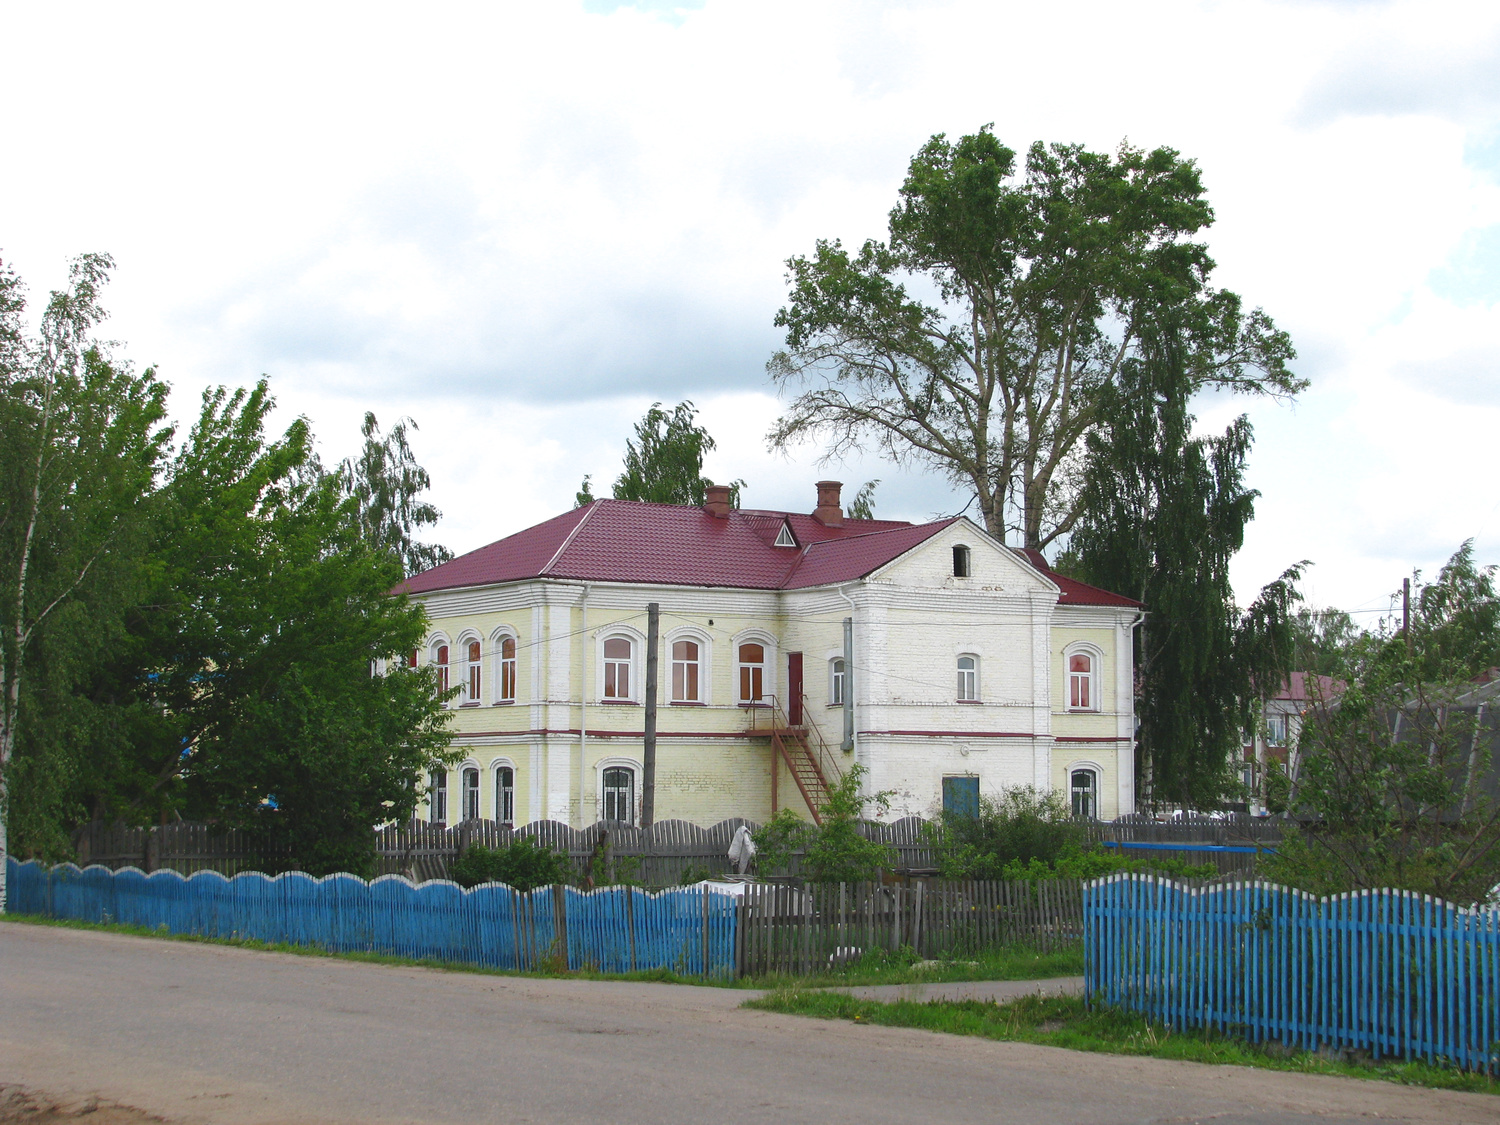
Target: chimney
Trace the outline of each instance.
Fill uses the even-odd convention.
[[[843,523],[843,514],[839,505],[842,482],[834,481],[821,481],[816,484],[818,492],[818,504],[812,514],[813,518],[828,527],[841,527]]]
[[[727,519],[730,512],[730,486],[708,484],[705,488],[705,498],[704,509],[712,517],[723,519]]]

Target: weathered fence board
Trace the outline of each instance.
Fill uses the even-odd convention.
[[[1270,1040],[1303,1048],[1367,1051],[1376,1058],[1426,1059],[1492,1073],[1500,1069],[1500,909],[1469,909],[1410,892],[1381,890],[1321,898],[1259,881],[1195,887],[1147,876],[1117,875],[1090,884],[1083,892],[1087,990],[1091,1000],[1142,1012],[1178,1028],[1209,1027],[1258,1042]]]
[[[535,969],[550,964],[615,971],[667,969],[693,975],[725,975],[735,971],[737,899],[699,886],[650,893],[635,887],[612,887],[586,892],[560,885],[523,893],[495,883],[466,890],[442,880],[415,885],[401,876],[380,876],[371,883],[345,873],[317,879],[301,873],[224,875],[206,870],[184,877],[177,872],[64,865],[53,868],[8,858],[9,910],[84,921],[125,923],[178,933],[313,946],[341,952],[367,951],[517,970]]]
[[[678,820],[661,821],[648,829],[604,821],[579,830],[555,821],[538,821],[519,827],[483,820],[465,821],[451,828],[418,821],[374,830],[377,874],[402,874],[416,882],[448,878],[448,864],[468,846],[504,847],[522,835],[567,854],[579,881],[599,862],[609,882],[624,874],[646,886],[673,886],[690,874],[697,878],[727,874],[733,869],[726,852],[741,824],[755,830],[757,823],[734,817],[707,828]],[[167,868],[184,874],[213,869],[228,876],[246,870],[282,870],[288,862],[286,847],[272,839],[202,824],[176,823],[147,829],[94,823],[79,832],[78,862],[116,868],[135,866],[148,872]],[[1246,817],[1159,822],[1138,818],[1086,825],[1089,841],[1133,849],[1134,859],[1160,848],[1189,863],[1213,863],[1222,874],[1245,873],[1253,867],[1256,849],[1280,841],[1279,825]],[[939,858],[924,836],[928,821],[909,816],[891,823],[862,822],[860,832],[893,848],[898,870],[935,873]],[[801,856],[793,856],[790,874],[801,875]],[[1211,849],[1242,848],[1246,851],[1193,850],[1193,843]]]

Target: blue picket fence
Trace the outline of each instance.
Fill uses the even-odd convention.
[[[1257,1042],[1274,1041],[1304,1049],[1367,1051],[1374,1058],[1421,1059],[1494,1074],[1500,1067],[1500,909],[1469,909],[1411,892],[1381,890],[1318,898],[1293,889],[1256,882],[1193,887],[1150,876],[1117,874],[1088,884],[1083,891],[1086,990],[1090,1001],[1139,1012],[1177,1029],[1209,1028]]]
[[[240,873],[231,878],[206,870],[187,877],[166,869],[148,875],[135,868],[48,866],[8,858],[9,911],[91,922],[131,924],[176,933],[312,946],[339,952],[365,951],[521,971],[558,963],[565,952],[567,968],[620,972],[665,969],[692,975],[733,975],[736,965],[737,899],[705,888],[689,887],[650,893],[634,887],[607,887],[585,892],[559,885],[523,893],[497,883],[466,890],[446,880],[413,884],[402,876],[384,875],[371,882],[343,873],[316,878],[297,872],[281,874]]]

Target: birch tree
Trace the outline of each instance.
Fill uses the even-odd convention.
[[[137,376],[92,334],[105,315],[98,298],[113,264],[107,255],[88,254],[71,263],[67,288],[52,292],[34,337],[25,332],[25,289],[13,270],[0,265],[0,510],[0,910],[4,910],[10,783],[17,746],[26,723],[27,660],[41,633],[69,603],[86,598],[120,554],[150,492],[172,431],[164,426],[166,389],[149,369]]]
[[[838,241],[818,241],[813,254],[788,260],[789,300],[775,318],[788,343],[767,365],[773,381],[791,401],[768,437],[772,448],[823,440],[828,460],[870,447],[894,461],[927,465],[972,493],[988,532],[1039,549],[1068,533],[1077,520],[1083,437],[1097,424],[1101,391],[1118,383],[1122,364],[1138,351],[1142,325],[1152,308],[1168,303],[1183,310],[1187,366],[1195,388],[1220,387],[1254,394],[1293,395],[1305,385],[1286,366],[1296,356],[1288,338],[1262,310],[1245,311],[1239,295],[1209,285],[1214,263],[1196,236],[1214,220],[1196,165],[1168,147],[1146,151],[1123,145],[1113,156],[1070,145],[1032,145],[1019,180],[1015,155],[986,128],[954,143],[937,134],[913,157],[884,241],[868,240],[853,254]]]

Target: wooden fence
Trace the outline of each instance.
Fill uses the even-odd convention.
[[[1256,882],[1195,887],[1147,876],[1116,875],[1091,883],[1083,892],[1087,991],[1092,1001],[1134,1010],[1181,1029],[1208,1027],[1257,1042],[1274,1041],[1302,1048],[1367,1052],[1375,1058],[1423,1059],[1495,1074],[1500,1065],[1500,909],[1469,909],[1409,892],[1383,890],[1317,898],[1292,889]]]
[[[1054,880],[1041,883],[919,880],[907,885],[857,884],[745,885],[740,914],[740,971],[743,976],[775,972],[804,974],[857,958],[868,951],[908,946],[920,957],[963,957],[1001,946],[1024,945],[1049,951],[1078,942],[1082,935],[1082,883],[1076,880]]]
[[[446,881],[415,885],[401,876],[382,876],[369,883],[353,876],[242,873],[230,878],[205,870],[186,877],[167,869],[148,875],[136,869],[79,868],[69,863],[54,868],[8,858],[9,910],[84,921],[132,924],[171,932],[313,946],[339,952],[364,951],[517,970],[551,967],[622,972],[663,968],[691,975],[727,975],[735,972],[738,901],[732,896],[693,886],[652,893],[633,887],[609,887],[587,892],[560,885],[523,893],[495,883],[466,890]]]
[[[405,875],[415,881],[448,878],[448,863],[470,845],[504,846],[524,836],[567,854],[580,881],[599,863],[610,881],[624,876],[648,886],[676,886],[687,874],[697,878],[727,874],[733,869],[726,854],[737,827],[758,828],[756,822],[734,817],[707,828],[679,820],[662,821],[646,829],[604,821],[579,830],[555,821],[539,821],[518,827],[482,820],[467,821],[450,828],[417,821],[375,830],[376,873]],[[286,866],[287,849],[273,839],[197,823],[177,823],[149,829],[94,823],[79,831],[77,862],[117,868],[134,866],[148,872],[166,868],[185,874],[212,869],[228,876],[245,870],[280,870]],[[1246,817],[1159,822],[1134,817],[1087,825],[1089,841],[1128,848],[1137,859],[1158,849],[1191,863],[1214,863],[1223,874],[1248,872],[1254,864],[1256,848],[1280,841],[1279,825]],[[893,848],[898,871],[935,875],[939,857],[923,837],[927,820],[909,816],[891,823],[862,822],[860,832]],[[790,874],[801,873],[801,857],[793,856]]]

